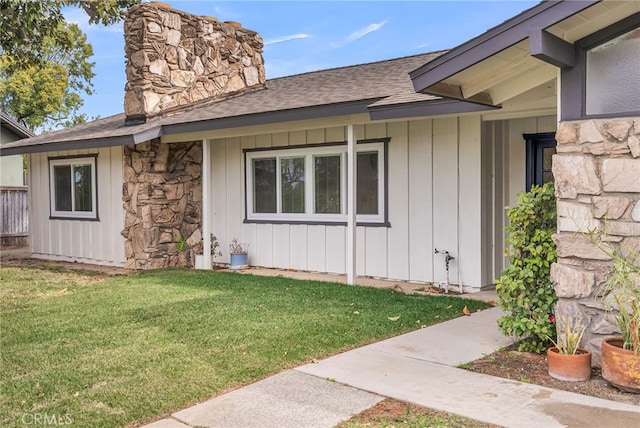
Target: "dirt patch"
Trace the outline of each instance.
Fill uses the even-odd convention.
[[[584,382],[569,382],[557,380],[549,376],[548,371],[546,354],[539,354],[517,351],[517,345],[513,345],[476,361],[464,365],[463,367],[472,371],[552,388],[634,405],[640,405],[640,394],[627,393],[616,388],[607,383],[602,377],[600,369],[593,367],[591,379]]]
[[[125,275],[132,273],[133,271],[119,267],[98,265],[82,263],[61,261],[42,260],[32,258],[28,248],[22,247],[9,247],[3,246],[0,250],[0,266],[5,267],[36,268],[62,272],[71,271],[78,271],[99,273],[110,276]]]
[[[338,425],[337,428],[379,428],[408,427],[413,427],[434,426],[456,428],[498,428],[499,426],[472,420],[444,412],[437,411],[390,399],[386,399],[365,411]]]

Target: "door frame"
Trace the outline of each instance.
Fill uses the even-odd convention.
[[[526,142],[526,161],[525,165],[526,169],[526,189],[528,192],[533,184],[542,185],[543,167],[543,148],[556,147],[557,143],[555,139],[555,132],[548,132],[546,133],[524,134],[522,135]]]

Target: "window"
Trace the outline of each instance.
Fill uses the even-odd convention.
[[[640,113],[640,75],[637,71],[640,67],[640,13],[636,13],[612,25],[575,42],[576,63],[574,67],[561,69],[561,120],[576,120],[591,117],[618,117],[624,115],[634,116]]]
[[[90,157],[49,158],[50,174],[50,190],[51,218],[66,218],[97,219],[96,194],[96,169],[95,156]]]
[[[291,223],[344,223],[347,219],[347,164],[345,143],[320,146],[249,150],[245,151],[247,174],[247,221]],[[385,192],[386,174],[384,161],[387,140],[381,141],[360,141],[357,147],[357,219],[359,223],[374,224],[386,224]]]
[[[586,54],[586,115],[596,115],[640,111],[640,28],[631,31],[588,50]]]

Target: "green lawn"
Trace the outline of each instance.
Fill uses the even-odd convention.
[[[480,302],[450,297],[412,296],[390,290],[347,286],[339,284],[180,269],[144,272],[120,277],[107,277],[96,274],[63,272],[40,269],[0,268],[1,353],[0,404],[2,426],[27,426],[35,415],[55,416],[76,426],[109,427],[143,422],[185,407],[224,391],[317,358],[458,316],[465,305],[472,311],[488,306]]]

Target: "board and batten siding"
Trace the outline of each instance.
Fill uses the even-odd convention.
[[[30,183],[30,225],[31,231],[30,244],[33,257],[54,260],[73,261],[104,265],[123,266],[125,261],[124,240],[120,233],[124,226],[124,211],[122,207],[123,147],[53,152],[29,155]],[[49,157],[69,156],[96,155],[98,221],[50,219]]]
[[[388,216],[391,227],[357,227],[357,275],[421,282],[440,282],[446,279],[444,255],[434,253],[434,249],[447,250],[456,258],[450,266],[450,282],[476,288],[482,287],[482,267],[480,254],[482,250],[481,122],[480,116],[373,123],[355,126],[357,139],[390,138],[388,154]],[[228,244],[234,238],[249,244],[250,265],[341,274],[345,274],[346,227],[337,225],[266,224],[244,223],[245,214],[244,149],[291,146],[346,141],[346,128],[341,126],[300,131],[284,132],[211,140],[213,217],[212,230],[220,243],[223,255],[215,260],[229,262]]]
[[[555,115],[483,122],[482,151],[484,194],[482,211],[484,215],[483,224],[483,234],[486,238],[483,243],[483,263],[488,266],[483,282],[488,283],[499,277],[501,272],[509,262],[504,253],[507,236],[504,229],[508,221],[505,208],[516,203],[518,193],[525,190],[526,184],[526,146],[523,134],[555,132],[557,127],[557,119]]]

